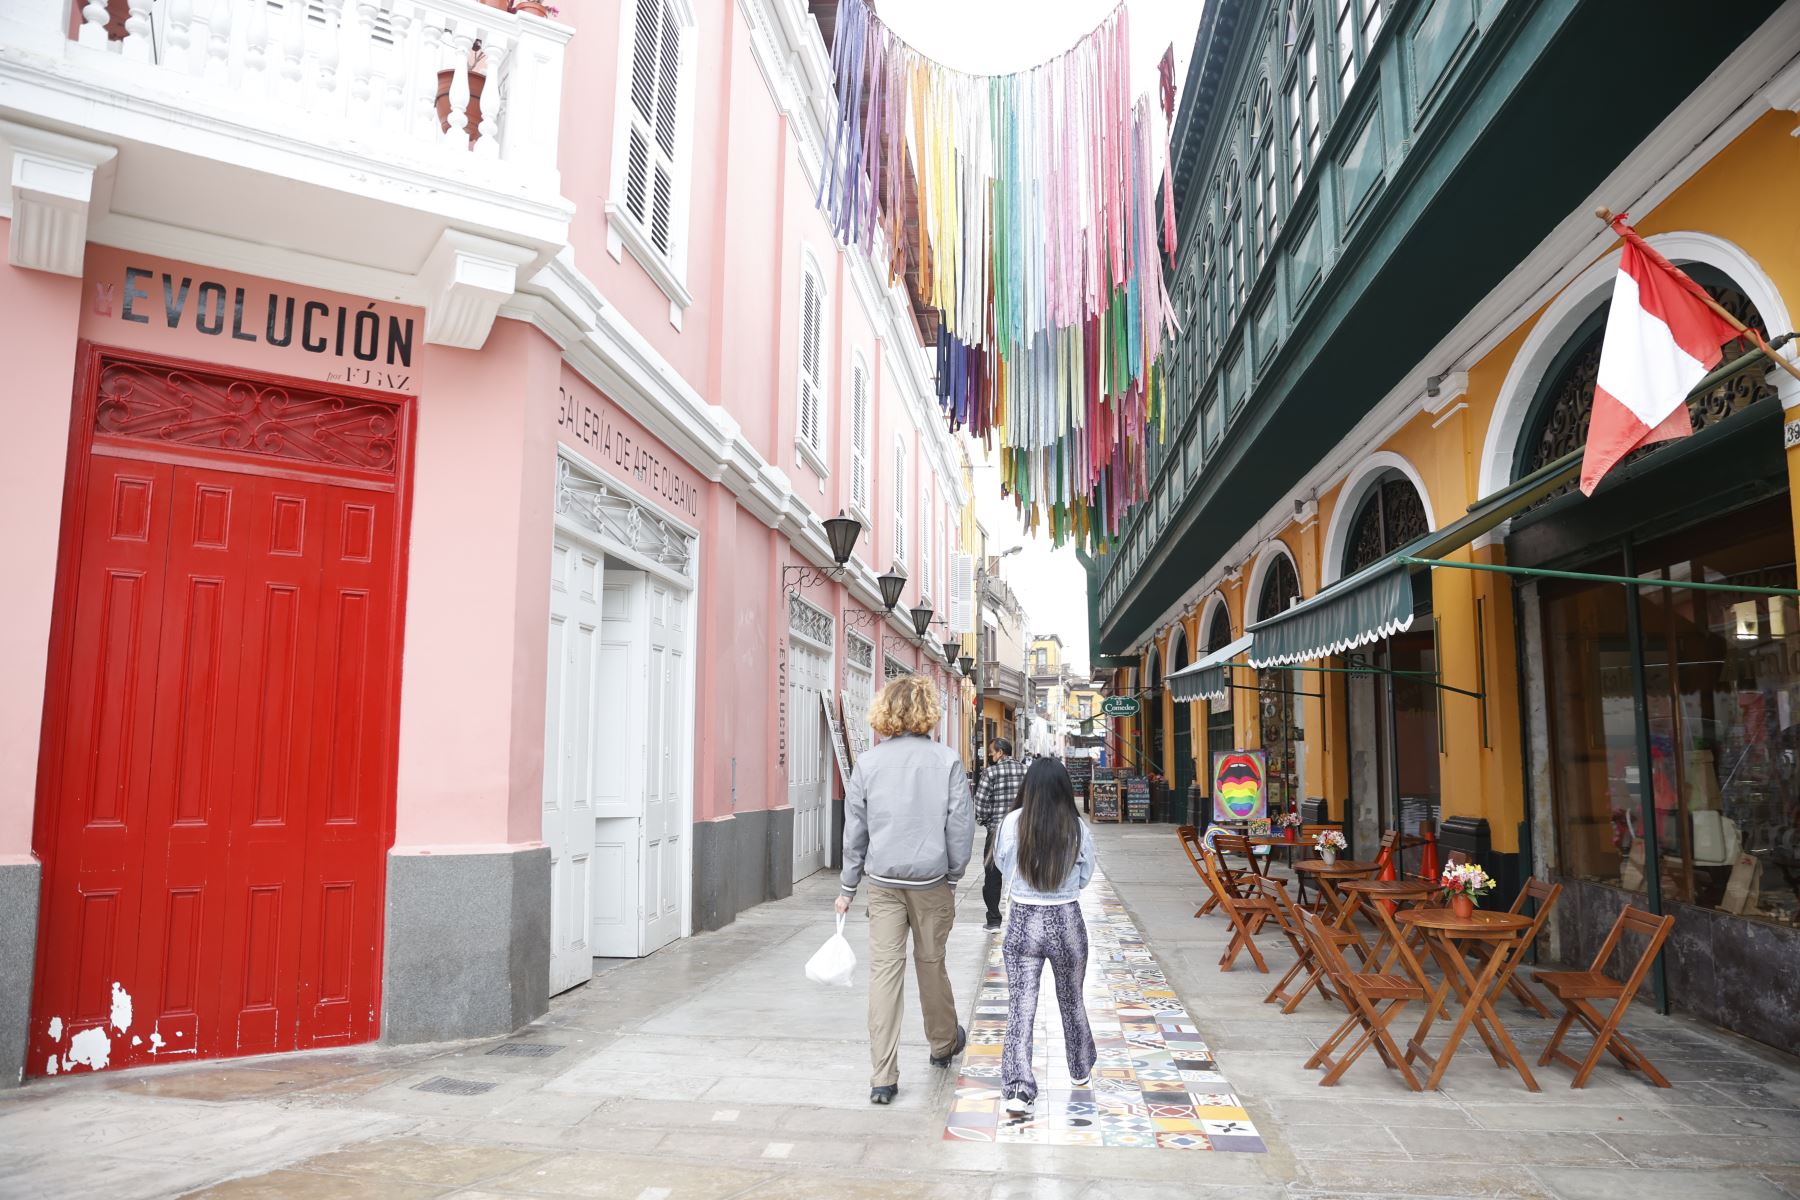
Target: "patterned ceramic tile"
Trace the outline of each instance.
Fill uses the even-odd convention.
[[[1041,1090],[1034,1113],[1024,1120],[1006,1115],[998,1085],[1008,991],[998,938],[994,942],[969,1031],[971,1041],[944,1134],[945,1139],[1020,1144],[1262,1152],[1267,1149],[1131,919],[1105,879],[1098,874],[1081,899],[1090,937],[1089,969],[1082,990],[1099,1054],[1090,1087],[1075,1090],[1068,1075],[1053,988],[1042,987],[1033,1043],[1033,1067]]]

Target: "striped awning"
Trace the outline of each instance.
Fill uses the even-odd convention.
[[[1243,653],[1251,646],[1252,638],[1246,635],[1211,653],[1194,663],[1168,675],[1166,681],[1173,699],[1182,702],[1215,699],[1226,695],[1230,686],[1230,661]]]

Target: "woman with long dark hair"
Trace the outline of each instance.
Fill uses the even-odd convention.
[[[1031,1068],[1033,1028],[1044,962],[1050,963],[1062,1020],[1071,1080],[1076,1088],[1086,1088],[1097,1055],[1082,996],[1089,942],[1078,899],[1095,870],[1092,834],[1077,810],[1071,778],[1061,762],[1042,758],[1031,765],[1021,787],[1018,807],[1004,819],[994,859],[1006,878],[1011,905],[1002,947],[1008,982],[1009,1004],[1002,1064],[1002,1088],[1007,1111],[1018,1116],[1032,1111],[1038,1088]]]

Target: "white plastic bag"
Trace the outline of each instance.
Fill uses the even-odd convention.
[[[836,931],[811,958],[806,965],[805,972],[808,979],[818,983],[844,987],[852,986],[856,960],[852,948],[844,936],[845,917],[842,913],[836,915]]]

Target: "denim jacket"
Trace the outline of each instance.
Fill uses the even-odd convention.
[[[1006,816],[1001,826],[994,857],[995,865],[1007,879],[1009,887],[1008,894],[1014,902],[1037,905],[1058,905],[1076,902],[1081,891],[1091,879],[1095,866],[1094,844],[1088,824],[1079,818],[1080,846],[1073,869],[1058,887],[1044,892],[1034,888],[1017,870],[1018,838],[1017,828],[1020,812],[1015,810]]]

